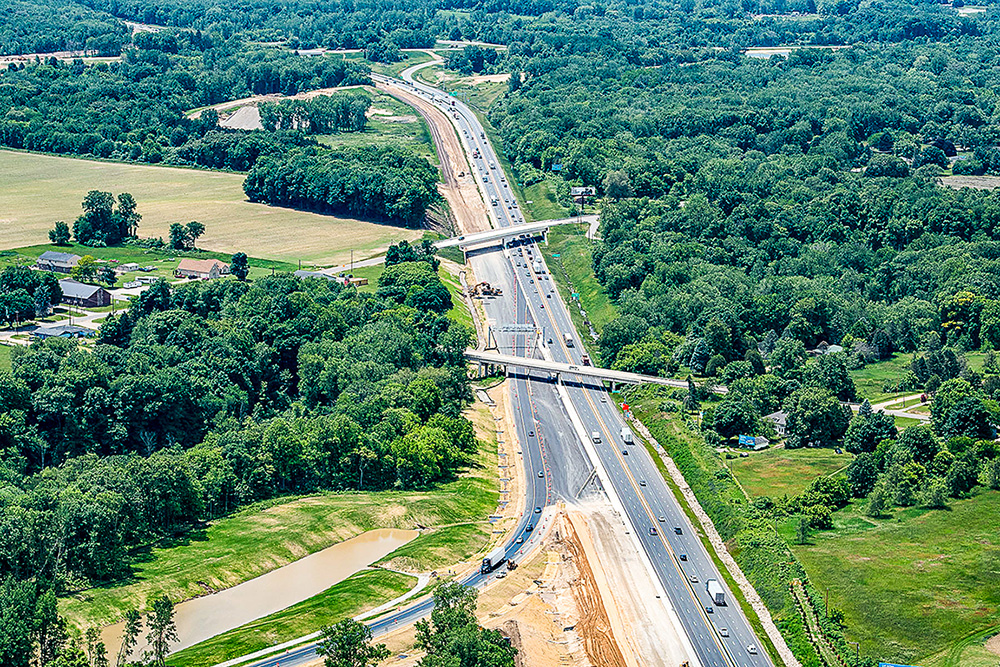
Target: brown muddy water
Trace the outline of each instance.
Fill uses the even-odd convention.
[[[417,530],[380,529],[370,531],[312,554],[246,582],[213,594],[187,600],[175,606],[175,619],[179,642],[170,646],[171,652],[185,648],[314,596],[382,558],[419,535]],[[118,654],[124,623],[103,627],[102,638],[112,658]],[[147,648],[145,626],[133,655],[138,660]]]

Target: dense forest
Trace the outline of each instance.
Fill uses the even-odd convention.
[[[332,282],[280,275],[250,283],[235,281],[186,285],[175,289],[161,282],[140,296],[126,313],[111,317],[102,325],[98,346],[86,350],[72,340],[55,339],[16,351],[12,373],[1,374],[0,472],[6,488],[0,512],[0,575],[34,580],[60,590],[121,577],[129,571],[129,549],[199,521],[225,514],[244,504],[285,493],[327,489],[421,488],[450,476],[477,448],[470,423],[459,415],[469,398],[462,355],[471,334],[439,314],[440,305],[406,297],[427,288],[430,280],[419,268],[428,265],[419,260],[414,270],[400,262],[380,294],[366,295]]]

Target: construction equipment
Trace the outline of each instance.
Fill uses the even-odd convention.
[[[486,296],[502,296],[502,289],[494,287],[488,282],[481,282],[469,288],[470,295],[474,297],[479,296],[485,297]]]

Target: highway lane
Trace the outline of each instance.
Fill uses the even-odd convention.
[[[598,432],[601,443],[594,446],[632,525],[674,607],[702,665],[709,666],[769,667],[771,663],[741,610],[645,448],[623,444],[621,428],[625,425],[603,386],[593,383],[565,383],[572,402],[588,432]],[[544,333],[540,341],[553,361],[581,365],[583,350],[564,304],[559,297],[535,242],[525,242],[502,253],[509,260],[520,291],[527,297],[534,319]],[[402,73],[411,89],[436,102],[446,113],[450,112],[469,147],[475,172],[482,180],[482,191],[498,227],[518,225],[524,220],[502,174],[495,168],[496,158],[475,115],[463,104],[411,78],[418,66]],[[704,587],[707,579],[716,579],[726,590],[726,605],[714,605]],[[535,261],[543,262],[543,273],[537,274],[530,268]],[[562,336],[569,332],[574,344],[568,346]],[[473,262],[487,255],[475,255]]]

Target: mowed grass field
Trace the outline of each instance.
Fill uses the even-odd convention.
[[[884,520],[871,520],[853,506],[834,514],[835,530],[814,533],[808,545],[793,545],[794,526],[783,526],[793,550],[818,590],[829,588],[830,607],[844,610],[848,639],[861,642],[861,654],[899,663],[955,667],[974,664],[982,655],[981,640],[1000,631],[1000,492],[984,491],[971,498],[952,502],[949,510],[905,509]],[[971,662],[962,659],[966,651]]]
[[[0,237],[0,250],[47,243],[47,233],[58,219],[71,224],[81,212],[80,204],[89,190],[133,193],[143,218],[138,230],[141,237],[160,236],[167,238],[170,223],[196,220],[206,225],[206,233],[198,242],[200,248],[225,253],[244,252],[250,256],[319,265],[348,262],[352,248],[357,259],[402,239],[414,240],[423,235],[421,231],[247,202],[242,189],[243,174],[94,161],[0,150]]]
[[[773,448],[757,452],[753,452],[746,458],[738,458],[727,461],[730,468],[744,489],[752,496],[766,496],[777,498],[787,495],[791,497],[799,494],[817,477],[829,476],[846,467],[854,457],[850,454],[836,454],[834,450],[823,448],[805,448],[795,449]]]

